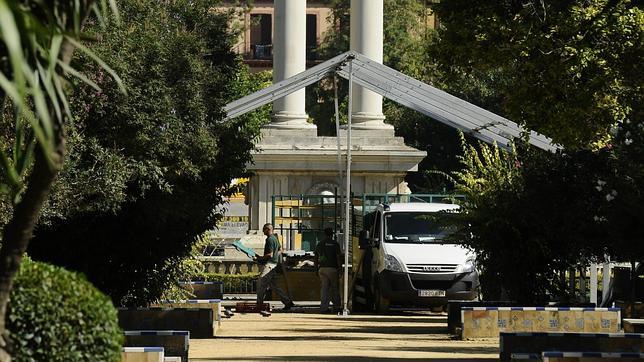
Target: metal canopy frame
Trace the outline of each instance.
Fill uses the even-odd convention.
[[[466,133],[487,143],[495,142],[501,147],[508,149],[512,140],[521,137],[525,134],[529,135],[528,142],[538,148],[550,151],[561,149],[560,145],[553,144],[551,139],[534,131],[528,130],[509,120],[468,102],[372,60],[354,51],[348,51],[289,78],[226,105],[224,109],[227,113],[226,120],[237,117],[335,74],[347,79],[352,78],[353,82],[380,95]]]
[[[334,73],[335,68],[346,62],[349,57],[349,53],[344,53],[335,57],[295,75],[249,95],[227,104],[224,109],[227,113],[226,119],[231,119],[237,117],[301,89],[309,85],[317,82]]]

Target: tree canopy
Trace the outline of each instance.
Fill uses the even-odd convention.
[[[522,143],[516,152],[502,152],[498,147],[481,144],[476,147],[467,144],[463,138],[463,156],[459,156],[463,169],[453,173],[456,191],[468,197],[462,209],[458,238],[477,252],[477,261],[482,271],[482,286],[485,299],[498,300],[505,291],[505,297],[526,304],[542,304],[554,299],[570,301],[573,296],[560,273],[603,258],[607,246],[611,245],[608,229],[600,222],[603,197],[595,190],[596,182],[607,174],[607,152],[577,151],[564,154],[554,154],[531,149]]]
[[[236,34],[228,30],[229,14],[213,11],[210,2],[182,0],[167,2],[123,0],[118,3],[122,16],[122,26],[110,28],[94,26],[90,29],[97,40],[90,48],[118,71],[128,91],[127,97],[117,92],[114,82],[84,57],[74,64],[101,88],[82,86],[74,91],[71,102],[75,117],[70,126],[70,156],[57,183],[46,211],[46,221],[39,228],[28,252],[34,257],[85,272],[89,280],[119,303],[142,305],[158,297],[171,280],[172,263],[167,260],[187,254],[197,235],[214,226],[219,216],[212,210],[237,189],[229,185],[232,178],[245,176],[262,117],[254,115],[223,123],[222,108],[227,102],[262,85],[260,81],[253,80],[240,59],[232,50]]]
[[[501,114],[514,121],[547,135],[568,148],[586,148],[606,144],[610,127],[632,116],[637,100],[642,98],[643,73],[641,67],[644,13],[632,0],[574,0],[547,2],[497,0],[493,1],[451,0],[432,5],[441,22],[439,41],[432,51],[446,82],[455,82],[466,77],[487,81],[491,80]]]
[[[470,201],[465,207],[466,217],[476,229],[471,244],[481,255],[482,266],[517,300],[542,301],[550,297],[565,295],[555,271],[587,263],[589,259],[602,259],[606,255],[618,261],[643,260],[641,194],[643,156],[637,142],[642,130],[642,41],[644,37],[644,12],[634,1],[625,0],[561,1],[557,2],[497,1],[467,1],[455,0],[434,4],[434,9],[441,20],[438,41],[430,51],[444,83],[458,85],[465,81],[484,91],[479,93],[482,104],[506,117],[549,136],[566,147],[565,153],[547,154],[521,149],[518,155],[498,155],[501,159],[513,158],[521,168],[505,167],[486,158],[486,147],[482,147],[478,155],[474,149],[465,152],[464,160],[471,159],[460,173],[456,189],[468,194]],[[515,175],[511,188],[490,175],[497,174]],[[525,280],[518,280],[516,275],[526,275]],[[491,173],[480,172],[481,167]]]

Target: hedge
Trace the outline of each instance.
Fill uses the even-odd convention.
[[[110,299],[88,282],[82,274],[68,271],[62,268],[24,258],[13,286],[7,318],[10,348],[14,361],[121,361],[120,350],[123,343],[123,333],[118,324],[117,313]]]

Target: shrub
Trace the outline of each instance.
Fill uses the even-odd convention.
[[[258,273],[238,274],[230,274],[208,273],[203,273],[195,276],[192,280],[215,281],[222,282],[223,284],[224,290],[236,290],[252,282],[257,279],[259,275]]]
[[[588,261],[602,258],[607,239],[597,220],[599,200],[595,189],[596,181],[604,168],[601,156],[595,152],[581,150],[555,154],[529,148],[523,143],[513,152],[502,152],[499,147],[480,144],[476,147],[467,144],[461,134],[464,155],[459,157],[464,167],[461,171],[453,173],[457,192],[468,196],[457,219],[460,223],[458,238],[477,253],[477,263],[482,272],[481,279],[483,295],[487,299],[507,298],[525,305],[540,305],[552,301],[568,302],[576,298],[568,286],[564,272],[587,265]]]
[[[25,258],[17,275],[11,294],[11,300],[8,311],[7,326],[14,361],[120,361],[120,351],[123,341],[123,334],[118,325],[117,313],[110,299],[88,282],[82,274],[71,272],[59,267],[35,261]]]
[[[193,299],[195,295],[180,286],[180,281],[215,281],[223,283],[223,288],[225,293],[246,292],[251,288],[253,281],[257,279],[259,274],[256,272],[252,272],[244,274],[228,274],[208,272],[203,259],[204,249],[213,245],[213,240],[210,232],[205,232],[196,238],[190,253],[187,257],[177,257],[166,262],[168,268],[163,268],[171,271],[165,273],[167,282],[165,290],[159,299]]]
[[[90,86],[80,86],[74,89],[70,104],[75,116],[70,131],[70,156],[66,162],[28,250],[33,258],[83,272],[94,285],[112,298],[116,305],[143,306],[159,298],[169,283],[173,258],[187,256],[197,235],[214,226],[222,213],[212,211],[239,188],[230,184],[232,179],[246,176],[246,165],[252,158],[253,143],[262,123],[270,119],[250,114],[224,122],[223,105],[265,84],[266,76],[259,83],[232,49],[237,40],[236,33],[230,32],[228,12],[212,11],[213,0],[180,0],[164,1],[118,0],[123,26],[93,27],[87,29],[100,41],[91,42],[90,48],[118,73],[129,93],[124,96],[112,81],[85,56],[75,58],[74,65],[102,88],[100,92]]]

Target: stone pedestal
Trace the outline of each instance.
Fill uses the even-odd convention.
[[[343,190],[345,186],[339,183],[337,155],[337,137],[315,137],[298,132],[272,128],[262,130],[262,138],[254,155],[254,164],[248,166],[254,173],[250,180],[248,190],[250,225],[250,230],[260,230],[263,224],[272,221],[272,196],[279,195],[319,194],[325,191]],[[426,156],[425,152],[406,146],[401,137],[391,137],[388,130],[383,130],[382,134],[377,131],[359,132],[352,130],[352,165],[351,180],[353,194],[372,193],[387,193],[396,194],[409,192],[404,179],[407,172],[416,171],[418,163]],[[346,151],[346,134],[342,131],[341,140],[342,148]],[[342,169],[343,173],[346,165],[343,151]]]

